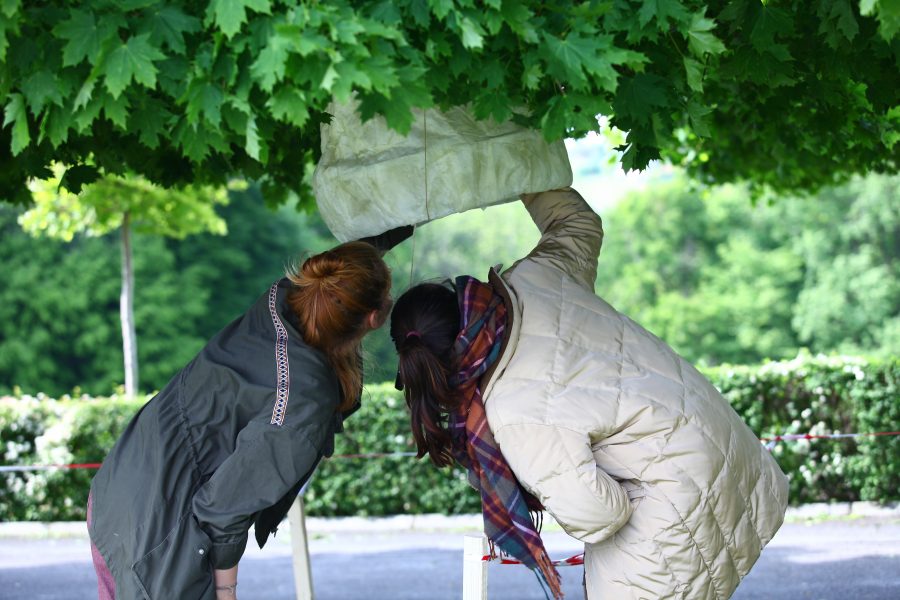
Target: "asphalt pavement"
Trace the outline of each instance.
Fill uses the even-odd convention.
[[[477,532],[478,516],[473,517],[370,520],[312,519],[308,521],[313,582],[316,600],[458,600],[462,594],[463,536]],[[784,525],[732,598],[739,600],[900,600],[900,516],[880,517],[838,517],[794,520]],[[98,595],[86,535],[78,524],[59,524],[47,527],[21,524],[0,524],[0,599],[57,600],[94,600]],[[294,600],[294,587],[287,522],[263,551],[251,544],[239,567],[239,600]],[[533,574],[522,566],[489,564],[488,597],[492,600],[539,600],[544,598]],[[565,558],[581,551],[580,545],[551,524],[543,534],[551,558]],[[568,599],[582,599],[582,567],[562,567],[563,587]]]

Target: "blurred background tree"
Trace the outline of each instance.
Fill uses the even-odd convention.
[[[164,188],[137,177],[106,176],[94,181],[77,195],[66,188],[65,176],[72,173],[59,164],[53,166],[55,177],[28,182],[34,204],[18,219],[24,230],[36,236],[45,236],[70,242],[76,233],[83,232],[92,237],[117,231],[120,238],[120,317],[123,351],[125,394],[137,396],[139,385],[138,349],[134,321],[134,280],[132,231],[180,239],[195,233],[207,231],[222,235],[226,234],[225,223],[215,214],[215,205],[224,201],[224,190],[208,187]]]
[[[688,360],[707,364],[749,363],[796,356],[799,350],[895,356],[900,345],[900,177],[872,176],[813,196],[753,205],[747,189],[737,186],[699,188],[675,170],[610,204],[586,183],[581,187],[603,216],[606,233],[595,286],[599,295],[673,345]],[[136,318],[144,390],[158,389],[199,350],[205,340],[246,309],[290,263],[335,243],[319,218],[285,206],[274,212],[266,207],[257,188],[229,192],[229,203],[218,209],[230,232],[225,237],[203,232],[180,241],[143,234],[135,235]],[[94,394],[107,394],[122,381],[115,314],[117,303],[116,238],[76,235],[70,243],[32,239],[15,222],[22,209],[0,206],[0,255],[8,277],[0,290],[0,394],[19,384],[25,391],[59,394],[77,387]],[[413,283],[467,273],[483,278],[494,263],[509,266],[529,251],[540,237],[523,207],[516,203],[456,215],[418,228],[415,236],[386,255],[393,272],[395,297]],[[397,361],[385,327],[365,339],[368,381],[393,381]]]
[[[871,178],[854,182],[851,186],[825,191],[820,211],[804,211],[804,206],[780,206],[786,222],[797,219],[807,224],[802,233],[793,238],[795,250],[806,266],[806,283],[798,298],[793,323],[800,341],[818,352],[835,348],[847,352],[865,351],[872,348],[900,351],[900,179]]]
[[[59,394],[76,388],[91,393],[110,392],[123,382],[121,333],[118,320],[120,251],[118,235],[89,236],[85,233],[75,234],[70,243],[25,235],[17,221],[25,209],[0,204],[0,260],[4,266],[5,282],[0,291],[0,394],[18,385],[25,391]],[[209,337],[238,315],[281,274],[300,248],[321,249],[332,242],[323,240],[324,225],[288,206],[275,213],[266,208],[255,188],[242,191],[229,191],[229,204],[219,207],[218,214],[228,228],[228,236],[202,232],[182,240],[137,231],[134,236],[135,306],[134,321],[140,342],[141,390],[160,389],[176,371],[189,361]]]
[[[707,363],[755,363],[764,359],[793,357],[801,346],[817,352],[897,353],[897,319],[900,314],[900,179],[874,176],[821,192],[818,196],[752,205],[745,189],[732,186],[695,191],[683,177],[627,196],[605,215],[607,236],[601,256],[597,287],[598,293],[674,346],[691,361]]]

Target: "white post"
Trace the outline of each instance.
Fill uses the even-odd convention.
[[[291,539],[293,566],[296,596],[297,600],[313,600],[313,589],[309,554],[302,496],[298,495],[288,512]]]
[[[488,545],[486,537],[482,535],[477,536],[467,535],[464,540],[463,590],[463,600],[487,600],[487,562],[482,560],[488,553]]]

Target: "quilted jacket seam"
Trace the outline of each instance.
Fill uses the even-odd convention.
[[[709,562],[701,551],[702,546],[698,543],[681,513],[664,493],[663,496],[678,516],[680,521],[684,527],[695,547],[700,558],[707,570],[715,590],[717,598],[722,598],[717,588],[718,580],[713,574],[709,565]],[[722,549],[725,553],[732,565],[736,573],[741,573],[728,547],[727,538],[725,534],[725,530],[719,520],[714,507],[709,505],[708,498],[710,497],[706,496],[706,504],[716,526],[724,541]],[[669,465],[675,468],[680,474],[685,475],[698,490],[702,489],[700,485],[687,473],[675,465]],[[717,480],[719,476],[724,470],[726,460],[723,460],[723,465],[713,482]],[[697,509],[700,509],[701,504],[697,504]],[[725,459],[724,453],[722,458]]]
[[[717,599],[725,600],[723,596],[720,594],[716,584],[717,580],[712,571],[709,562],[700,550],[700,546],[694,536],[690,528],[685,521],[683,516],[670,500],[666,496],[666,501],[668,502],[672,509],[678,517],[680,522],[695,548],[697,549],[697,553],[706,570],[712,584],[712,588]]]
[[[748,501],[750,495],[749,491],[740,488],[743,487],[741,478],[737,478],[737,483],[744,509],[744,516],[749,521],[751,525],[750,529],[757,538],[757,542],[761,550],[763,546],[760,534],[757,530],[756,525],[753,518],[751,518],[754,513]],[[730,448],[734,447],[733,443],[735,430],[731,429],[729,438]],[[741,574],[742,569],[737,569],[739,580],[743,578]],[[728,458],[726,455],[726,463],[723,468],[728,467]],[[754,490],[757,485],[752,485]]]
[[[720,520],[719,516],[716,511],[716,505],[710,505],[709,500],[710,496],[705,496],[704,499],[709,511],[718,530],[722,537],[723,541],[722,549],[725,553],[735,572],[736,573],[741,573],[729,547],[728,538],[726,534],[727,527],[724,527]],[[723,459],[722,465],[713,479],[713,485],[726,471],[728,465],[727,452],[723,452],[707,434],[704,430],[704,435],[709,441],[713,443],[722,455]],[[678,472],[686,476],[699,491],[703,488],[695,481],[693,477],[682,469],[678,468],[677,465],[669,465],[675,468]],[[671,502],[667,496],[667,500],[682,520],[684,524],[683,518]],[[703,555],[700,551],[700,546],[697,545],[698,553],[702,559]],[[690,533],[692,541],[696,542],[693,537]],[[698,504],[698,509],[700,508],[701,504]]]
[[[556,289],[556,305],[560,307],[556,323],[555,339],[557,340],[554,346],[554,357],[551,372],[551,380],[554,385],[560,385],[558,380],[559,366],[561,358],[562,344],[559,343],[563,317],[563,313],[561,308],[563,304],[562,299],[564,282],[564,278],[561,274],[559,281],[559,285]],[[548,422],[551,411],[555,411],[556,407],[554,401],[549,401],[544,403],[544,410],[543,421]]]
[[[690,585],[675,575],[680,571],[672,568],[666,554],[655,538],[650,538],[650,543],[656,548],[657,552],[663,563],[667,571],[675,582],[677,582],[678,586],[685,586]]]
[[[500,431],[511,427],[524,426],[535,426],[556,429],[563,431],[568,431],[580,435],[588,437],[590,432],[569,427],[551,423],[543,422],[538,422],[528,423],[523,422],[519,423],[505,423],[493,431],[496,438]]]
[[[618,356],[619,356],[616,380],[616,385],[617,393],[615,403],[615,413],[613,422],[616,426],[620,421],[620,413],[622,404],[621,399],[623,391],[622,379],[622,375],[624,363],[624,322],[618,322],[619,328],[618,343],[619,341]]]
[[[779,500],[773,486],[773,482],[769,475],[770,474],[768,470],[762,470],[760,471],[764,476],[765,481],[763,484],[764,489],[769,493],[771,501],[775,504],[777,504]],[[762,542],[762,535],[759,529],[762,523],[758,519],[753,522],[753,528],[760,543],[760,550],[766,546]],[[754,485],[754,490],[758,488],[758,485]],[[756,482],[760,482],[758,478]]]

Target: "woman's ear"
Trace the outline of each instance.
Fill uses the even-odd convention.
[[[366,319],[366,322],[369,328],[373,330],[380,328],[385,322],[389,313],[388,311],[374,310],[369,313]]]
[[[393,306],[393,299],[387,294],[381,308],[371,311],[366,318],[366,325],[372,330],[380,328],[387,320]]]

